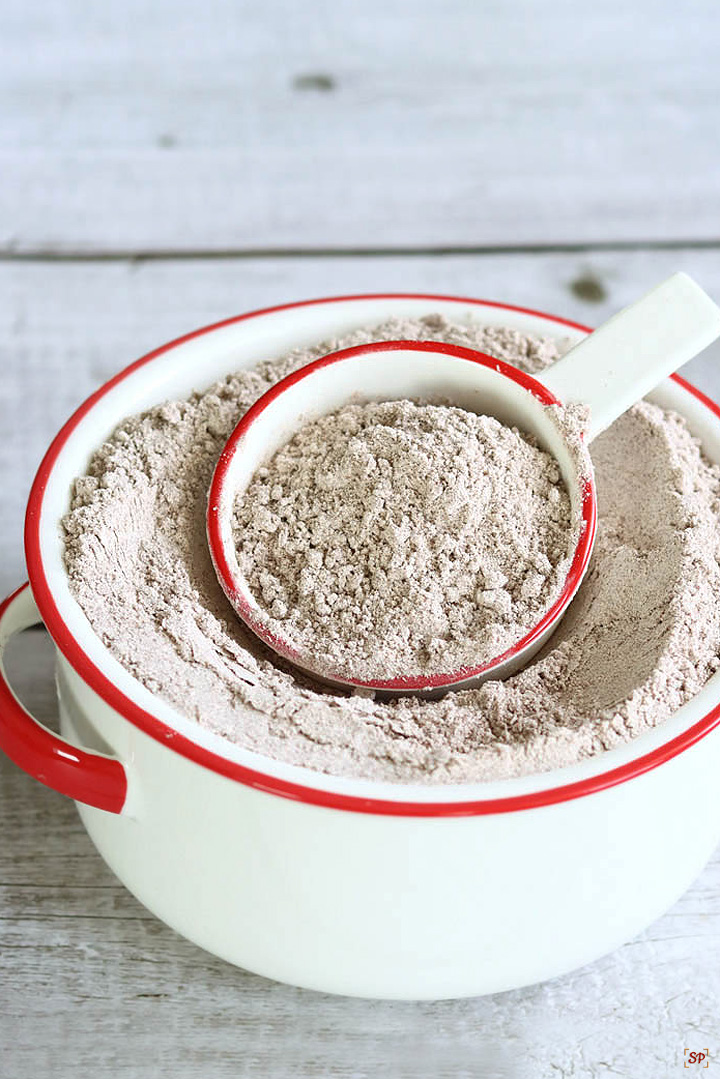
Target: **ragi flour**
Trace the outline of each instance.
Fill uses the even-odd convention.
[[[87,475],[76,480],[70,510],[63,522],[66,564],[73,593],[95,631],[115,657],[146,686],[199,723],[256,752],[333,774],[408,782],[467,782],[532,773],[571,763],[627,741],[666,718],[701,688],[719,664],[720,638],[720,470],[705,461],[681,418],[643,401],[592,443],[600,514],[595,551],[587,577],[555,635],[538,658],[513,678],[429,701],[406,698],[388,702],[327,692],[273,661],[240,624],[215,578],[205,539],[206,492],[219,452],[242,413],[275,381],[327,351],[375,340],[409,338],[444,340],[479,349],[530,371],[539,371],[559,356],[556,342],[472,323],[452,324],[433,316],[415,321],[395,320],[256,365],[184,401],[174,401],[125,421],[93,457]]]
[[[489,417],[446,405],[399,400],[349,405],[307,423],[259,469],[235,504],[234,537],[238,564],[267,629],[296,649],[313,672],[366,680],[456,672],[498,658],[532,629],[560,595],[579,534],[579,520],[573,520],[570,499],[556,461],[516,429]]]

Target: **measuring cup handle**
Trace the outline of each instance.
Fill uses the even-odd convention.
[[[664,379],[705,348],[720,335],[720,308],[686,273],[678,272],[606,322],[538,377],[564,404],[583,403],[590,406],[590,421],[587,436],[590,441]]]

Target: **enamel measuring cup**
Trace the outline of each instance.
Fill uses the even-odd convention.
[[[591,557],[596,528],[597,504],[593,470],[587,444],[655,386],[720,336],[720,309],[688,275],[678,272],[609,320],[538,377],[481,353],[455,345],[424,341],[389,341],[357,346],[324,356],[279,381],[248,410],[232,433],[218,461],[208,494],[207,533],[211,555],[220,583],[240,618],[273,651],[325,683],[341,688],[364,688],[392,697],[408,694],[434,697],[450,690],[468,688],[491,678],[504,678],[522,668],[549,638],[579,588]],[[302,425],[352,402],[401,398],[438,399],[477,413],[488,414],[531,435],[555,458],[570,496],[572,514],[582,522],[566,579],[558,599],[534,626],[506,651],[475,666],[443,673],[411,673],[380,679],[357,679],[352,672],[317,670],[310,655],[301,652],[262,612],[237,561],[232,532],[232,510],[236,497],[246,490],[257,468],[266,463]],[[584,441],[571,442],[558,420],[558,408],[575,403],[590,406]]]

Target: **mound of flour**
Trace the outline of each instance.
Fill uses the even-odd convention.
[[[514,429],[493,418],[452,407],[401,400],[350,405],[307,424],[259,470],[235,505],[234,536],[239,566],[271,632],[287,640],[316,672],[366,680],[455,671],[497,658],[530,631],[561,593],[578,537],[579,521],[573,522],[569,497],[555,460]]]
[[[573,762],[624,742],[666,718],[701,688],[719,664],[720,638],[720,472],[706,463],[681,419],[646,403],[638,404],[592,444],[601,513],[591,569],[559,629],[539,657],[515,677],[429,702],[406,698],[391,702],[329,693],[273,663],[241,627],[216,580],[205,540],[206,492],[220,449],[240,416],[274,381],[330,350],[374,340],[408,338],[445,340],[477,348],[532,372],[542,369],[559,355],[555,342],[470,323],[451,325],[438,316],[415,321],[396,320],[257,365],[183,401],[175,401],[125,421],[93,457],[86,475],[77,480],[63,525],[66,564],[72,590],[98,636],[133,675],[187,716],[244,746],[276,758],[339,775],[429,783],[476,781],[536,772]]]

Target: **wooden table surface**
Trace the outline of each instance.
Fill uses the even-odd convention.
[[[0,590],[4,594],[25,579],[20,532],[29,483],[48,441],[75,405],[120,367],[157,344],[196,326],[257,306],[329,293],[391,290],[470,294],[543,308],[593,325],[676,268],[685,268],[720,298],[720,6],[713,0],[675,4],[608,0],[589,9],[566,0],[331,2],[256,4],[226,0],[127,0],[123,5],[89,5],[79,0],[7,0],[0,13],[0,439]],[[581,971],[539,986],[481,999],[420,1004],[354,1001],[288,988],[232,968],[177,937],[129,896],[96,855],[70,802],[32,782],[4,758],[0,760],[0,1076],[4,1079],[274,1077],[611,1077],[654,1079],[683,1074],[684,1048],[710,1049],[709,1076],[720,1069],[720,855],[674,908],[636,940]],[[15,641],[7,662],[18,690],[40,717],[53,722],[52,654],[45,634],[35,631]],[[688,377],[720,399],[720,347],[691,363]]]

